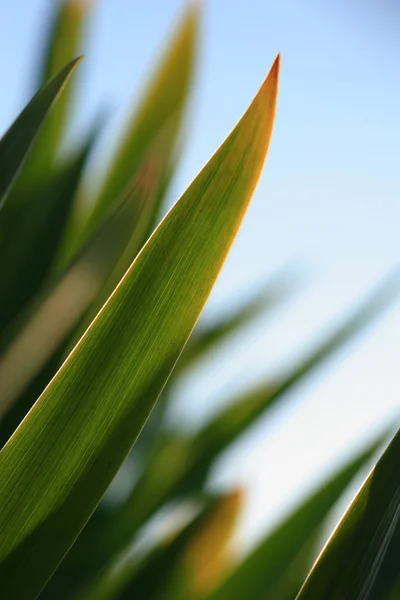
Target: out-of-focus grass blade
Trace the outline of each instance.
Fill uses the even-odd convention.
[[[75,260],[47,294],[37,302],[37,306],[30,312],[23,327],[0,359],[0,415],[12,411],[6,415],[5,432],[0,421],[0,437],[7,433],[11,424],[15,424],[14,417],[21,414],[21,406],[13,406],[13,402],[23,393],[27,385],[49,360],[54,366],[53,353],[59,354],[61,347],[66,345],[66,341],[74,330],[81,322],[84,314],[98,296],[113,271],[116,262],[129,241],[149,195],[153,194],[153,187],[158,184],[147,177],[147,163],[138,171],[130,189],[96,233],[91,236]],[[24,404],[30,400],[31,404],[38,398],[29,393],[21,399]],[[49,370],[50,377],[56,373]]]
[[[64,355],[64,344],[61,344],[57,352],[54,352],[52,356],[47,362],[45,366],[32,380],[29,385],[18,398],[14,398],[12,394],[8,397],[3,397],[0,401],[0,451],[32,407],[35,402],[56,373],[62,363],[62,359]]]
[[[56,6],[48,36],[39,68],[37,87],[41,87],[57,73],[60,68],[82,52],[82,44],[84,33],[84,28],[88,11],[90,0],[61,0]],[[22,173],[21,182],[18,182],[18,187],[26,188],[46,177],[47,170],[53,165],[58,153],[70,112],[74,94],[73,84],[68,86],[44,124],[36,140]]]
[[[181,559],[172,573],[170,573],[166,584],[157,596],[166,600],[193,600],[207,596],[211,590],[215,588],[224,576],[227,568],[229,554],[228,550],[237,522],[238,517],[242,504],[242,493],[238,490],[223,497],[219,500],[189,541]]]
[[[206,355],[232,334],[236,333],[259,315],[268,311],[272,312],[276,305],[280,305],[297,285],[296,277],[292,269],[285,268],[274,276],[253,297],[229,315],[221,317],[208,326],[202,326],[197,324],[178,362],[174,372],[175,376],[189,367],[204,355]],[[150,444],[154,442],[162,428],[164,419],[170,400],[173,396],[168,385],[164,390],[142,433],[135,446],[134,452],[138,455],[148,451]]]
[[[398,273],[396,272],[379,285],[345,323],[303,359],[291,371],[240,396],[200,429],[193,439],[171,434],[159,439],[137,484],[120,508],[116,510],[114,519],[110,526],[113,531],[113,541],[121,549],[131,540],[137,529],[171,498],[200,490],[214,462],[221,453],[263,414],[283,399],[284,395],[355,335],[363,329],[389,305],[397,294],[399,281]],[[105,548],[98,539],[95,552],[108,554],[111,550],[111,544]],[[86,530],[81,536],[82,552],[81,559],[83,562],[87,549],[84,542]],[[104,531],[104,540],[108,539]],[[93,546],[93,540],[89,543]]]
[[[216,322],[204,327],[200,326],[196,327],[176,367],[180,370],[187,368],[190,364],[209,352],[211,348],[223,341],[231,334],[236,332],[258,316],[262,314],[266,309],[271,308],[280,303],[288,293],[293,284],[286,271],[279,273],[270,281],[253,297],[243,305],[229,315],[221,318]]]
[[[307,550],[308,542],[313,542],[325,518],[334,505],[357,473],[371,458],[376,451],[387,438],[387,433],[383,438],[382,435],[337,472],[302,503],[281,523],[244,559],[242,563],[235,567],[232,573],[212,596],[212,600],[241,600],[245,598],[270,598],[281,600],[284,586],[291,583],[291,567]],[[293,598],[299,590],[308,571],[304,571],[298,575],[303,577],[297,581],[298,585]]]
[[[101,291],[86,317],[78,333],[79,337],[90,323],[117,285],[135,258],[147,239],[148,229],[153,217],[154,209],[154,203],[157,199],[164,171],[170,150],[171,136],[171,124],[168,125],[159,133],[154,141],[149,147],[141,165],[135,169],[135,174],[126,193],[131,199],[132,222],[131,233],[124,241],[124,245],[120,244],[121,249],[120,253],[115,255],[115,261]]]
[[[50,109],[67,82],[81,58],[77,58],[61,69],[32,99],[0,140],[0,209],[4,202],[11,185],[18,174],[29,150]]]
[[[400,525],[400,429],[372,471],[317,560],[298,596],[297,600],[315,600],[321,598],[325,600],[384,600],[399,574],[399,547],[390,546]],[[392,581],[386,580],[387,573],[383,566],[390,557],[397,561],[397,569],[392,574]],[[392,558],[389,554],[390,550],[396,552]]]
[[[193,72],[198,24],[198,7],[192,2],[187,9],[174,37],[164,54],[162,61],[150,82],[138,109],[131,118],[130,124],[124,126],[124,135],[119,145],[87,223],[86,229],[90,231],[96,226],[113,203],[129,185],[134,172],[141,164],[150,147],[163,129],[169,125],[168,155],[164,168],[163,178],[169,177],[187,101]]]
[[[77,600],[127,600],[134,597],[143,598],[147,600],[190,600],[207,596],[209,591],[219,582],[226,569],[226,554],[242,503],[242,493],[238,490],[227,494],[208,499],[205,507],[201,511],[199,515],[168,540],[163,540],[139,562],[135,559],[129,559],[120,565],[113,565],[98,576],[83,592],[77,596]]]
[[[173,368],[206,301],[235,236],[260,174],[269,143],[275,112],[279,63],[278,58],[251,105],[228,137],[159,226],[126,274],[118,287],[43,394],[0,453],[0,587],[5,597],[35,598],[71,546],[98,503],[136,439]]]
[[[0,220],[0,287],[7,292],[0,296],[0,348],[4,348],[4,333],[33,298],[44,282],[52,265],[73,204],[74,197],[83,171],[97,135],[97,128],[95,129],[81,149],[61,166],[56,168],[27,195],[22,193],[19,199],[13,195],[13,201],[6,204]],[[34,194],[34,201],[30,194]]]

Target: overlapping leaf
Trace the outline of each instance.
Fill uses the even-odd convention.
[[[51,107],[64,87],[80,59],[75,59],[60,70],[33,98],[0,140],[0,208],[2,207],[12,184],[19,172],[30,148]]]
[[[0,286],[8,292],[0,297],[0,349],[3,350],[11,334],[15,335],[14,331],[14,322],[38,292],[45,281],[55,258],[70,212],[83,170],[97,135],[97,127],[82,148],[60,166],[49,172],[47,177],[33,187],[30,194],[23,194],[18,198],[14,196],[13,201],[6,205],[0,225]],[[40,338],[43,342],[43,331]],[[19,360],[19,367],[23,366]]]
[[[77,329],[84,333],[84,322],[89,325],[87,311],[99,297],[104,299],[104,289],[115,269],[115,264],[132,239],[132,233],[140,220],[143,209],[146,205],[148,196],[153,194],[158,181],[148,174],[147,162],[138,172],[130,188],[96,233],[92,234],[76,258],[63,274],[28,313],[23,326],[0,359],[0,415],[5,414],[5,419],[0,424],[0,439],[5,442],[37,398],[37,381],[35,375],[39,373],[38,379],[44,378],[40,393],[56,371],[60,358],[66,351],[66,344],[71,341],[72,332],[77,336]],[[33,391],[25,388],[33,378]],[[102,308],[97,301],[97,309]],[[20,401],[14,403],[20,397]]]
[[[234,492],[208,499],[205,506],[197,517],[168,539],[164,539],[142,559],[128,559],[120,564],[116,563],[102,573],[78,596],[79,600],[123,600],[137,596],[152,600],[166,600],[170,598],[186,600],[204,597],[225,572],[227,547],[230,541],[241,505],[242,495],[240,491]]]
[[[57,3],[47,37],[46,43],[39,61],[37,87],[42,87],[66,64],[76,56],[82,53],[82,47],[88,10],[91,3],[90,0],[62,0]],[[46,180],[49,172],[55,164],[63,141],[64,135],[72,110],[75,89],[74,82],[71,82],[46,120],[35,142],[18,184],[19,193],[28,193],[31,188],[42,183],[42,179]]]

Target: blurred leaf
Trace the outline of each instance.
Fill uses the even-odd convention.
[[[123,600],[138,597],[148,600],[166,600],[170,598],[186,600],[204,597],[220,578],[226,567],[226,553],[237,519],[242,502],[242,494],[239,490],[224,495],[210,498],[197,517],[184,526],[178,533],[163,540],[140,561],[132,558],[112,566],[102,573],[78,596],[79,600]]]
[[[280,304],[296,285],[297,274],[291,269],[285,267],[279,273],[275,274],[267,284],[241,306],[230,314],[224,315],[209,325],[205,326],[197,324],[183,351],[175,368],[173,382],[180,373],[192,365],[197,360],[213,351],[213,348],[224,342],[232,334],[237,333],[253,319],[262,313],[273,309]],[[159,399],[144,429],[133,450],[136,457],[148,452],[150,445],[154,443],[159,433],[163,428],[164,418],[169,406],[169,402],[173,397],[171,386],[167,385]]]
[[[57,73],[62,67],[76,56],[81,53],[85,22],[90,4],[90,0],[62,0],[56,4],[51,25],[48,32],[48,37],[39,68],[37,87],[41,87]],[[33,185],[40,185],[42,178],[46,179],[49,168],[53,166],[58,153],[70,112],[74,93],[74,85],[69,85],[46,120],[34,144],[17,186],[19,190],[25,190]]]
[[[82,148],[60,166],[53,171],[27,195],[22,193],[20,197],[13,195],[13,201],[6,204],[0,220],[0,285],[7,293],[0,297],[0,345],[3,350],[5,343],[4,335],[23,309],[27,306],[43,284],[53,263],[64,229],[66,225],[82,173],[97,136],[97,126]]]
[[[185,600],[203,598],[217,585],[225,574],[228,563],[228,549],[237,521],[242,502],[242,492],[238,490],[222,497],[189,541],[181,559],[173,573],[170,573],[167,581],[158,597],[167,600]]]
[[[5,444],[22,421],[57,371],[62,363],[62,359],[64,352],[64,345],[62,344],[58,351],[53,353],[52,357],[48,360],[45,366],[32,380],[29,386],[15,399],[11,388],[8,396],[6,395],[0,397],[0,450]],[[7,372],[7,376],[12,376],[15,374]],[[7,393],[7,388],[1,390]],[[21,370],[25,374],[23,369]]]
[[[270,281],[256,294],[249,300],[229,315],[224,316],[215,322],[207,326],[196,326],[192,335],[179,360],[177,367],[180,370],[184,369],[207,353],[214,347],[225,340],[231,334],[236,332],[241,328],[245,326],[252,320],[259,316],[268,308],[274,307],[281,302],[293,286],[293,281],[285,270],[277,275]]]
[[[191,2],[171,42],[163,54],[161,62],[151,80],[138,109],[132,117],[129,123],[124,126],[124,134],[110,166],[86,226],[86,233],[93,230],[113,203],[125,190],[130,183],[135,170],[141,165],[146,154],[162,131],[168,128],[168,139],[165,146],[168,150],[163,167],[163,179],[169,178],[187,101],[193,72],[198,24],[198,8]],[[153,206],[152,220],[154,223],[154,213],[158,208]],[[150,233],[147,226],[146,234]]]
[[[399,537],[398,533],[400,522],[400,429],[369,476],[339,524],[311,571],[297,598],[301,600],[313,600],[321,598],[325,600],[385,600],[399,575]],[[382,566],[390,559],[394,560],[397,566],[396,571],[392,571],[390,580],[387,579],[388,571]],[[397,544],[392,544],[397,537]]]
[[[305,553],[307,558],[311,558],[307,551],[308,544],[315,541],[324,519],[357,473],[371,458],[387,437],[386,433],[377,439],[337,472],[302,503],[271,532],[265,538],[240,564],[233,569],[231,574],[217,591],[211,596],[212,600],[241,600],[245,598],[272,598],[276,600],[283,600],[283,592],[288,585],[293,589],[293,578],[298,586],[293,595],[293,599],[304,581],[307,571],[291,572],[292,565]],[[300,568],[305,567],[304,562]]]
[[[25,394],[26,386],[43,370],[48,376],[41,391],[54,375],[59,365],[58,361],[66,351],[66,347],[74,339],[77,343],[76,330],[84,333],[83,324],[89,325],[85,316],[88,309],[98,297],[114,268],[116,262],[132,237],[132,232],[140,219],[142,209],[146,204],[148,195],[153,193],[153,181],[147,177],[147,163],[136,173],[136,177],[126,195],[112,212],[95,234],[92,235],[74,261],[53,286],[27,315],[23,327],[0,359],[0,415],[8,411],[4,429],[0,421],[0,437],[4,440],[4,435],[10,432],[9,425],[17,426],[20,421],[15,422],[15,417],[28,412],[22,410],[20,404],[14,407],[13,403],[24,392],[21,402],[29,410],[37,396],[29,391]],[[38,384],[34,382],[33,387],[35,392]],[[47,362],[52,366],[44,368]],[[58,359],[52,358],[56,352]],[[102,307],[97,304],[97,310]]]
[[[171,127],[168,125],[160,132],[149,146],[143,160],[142,164],[135,169],[135,174],[125,192],[131,199],[132,208],[131,231],[124,239],[124,243],[120,245],[120,252],[115,255],[115,259],[108,273],[103,286],[88,314],[79,333],[83,334],[84,330],[90,323],[117,285],[135,258],[147,239],[148,228],[153,216],[154,204],[158,194],[170,147],[171,139]],[[122,237],[119,232],[114,232],[114,236]]]
[[[0,140],[0,209],[4,202],[12,184],[19,172],[30,148],[51,107],[66,84],[80,59],[79,58],[72,61],[60,70],[32,99]]]
[[[0,587],[5,597],[35,598],[83,528],[136,439],[173,368],[206,301],[237,231],[260,174],[269,143],[275,112],[279,61],[276,60],[268,76],[248,109],[231,133],[157,229],[131,267],[118,287],[43,394],[0,453]]]

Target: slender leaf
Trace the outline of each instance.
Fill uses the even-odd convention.
[[[101,574],[78,596],[79,600],[127,600],[135,596],[149,600],[158,600],[170,598],[187,600],[207,594],[209,588],[215,586],[215,582],[219,580],[226,567],[226,553],[242,502],[242,493],[238,490],[224,495],[210,498],[198,516],[182,528],[178,533],[163,540],[142,559],[130,558],[125,561],[118,561]]]
[[[249,300],[229,315],[223,317],[207,326],[197,325],[181,357],[177,366],[179,370],[185,369],[231,335],[260,315],[268,308],[273,308],[282,301],[293,286],[293,281],[288,277],[288,273],[285,271],[279,273]]]
[[[72,61],[60,70],[32,99],[1,139],[0,144],[0,209],[4,202],[12,184],[19,172],[30,148],[51,107],[66,84],[80,59],[79,58]]]
[[[316,535],[319,531],[324,519],[357,473],[371,458],[387,436],[387,433],[382,440],[382,435],[337,472],[302,503],[271,532],[265,538],[233,571],[231,575],[212,596],[212,600],[241,600],[245,598],[272,598],[280,600],[287,584],[293,585],[291,567],[305,552],[306,558],[310,558],[307,549],[308,543],[314,542]],[[298,586],[294,593],[293,598],[300,588],[307,571],[302,571],[303,579],[297,579]]]
[[[83,528],[136,439],[173,368],[205,303],[237,231],[260,174],[268,147],[274,118],[279,64],[277,60],[249,108],[228,137],[160,225],[128,271],[121,283],[35,405],[0,453],[0,586],[5,597],[35,598]]]
[[[192,2],[187,9],[173,39],[163,54],[162,60],[153,76],[137,110],[132,116],[129,123],[124,126],[122,139],[113,159],[89,218],[86,229],[91,231],[102,218],[112,204],[129,185],[134,172],[141,164],[150,147],[162,131],[167,127],[169,132],[167,160],[163,166],[163,181],[169,180],[187,102],[193,72],[198,24],[198,7]],[[156,205],[153,210],[152,220],[154,224],[154,213],[158,211]]]
[[[61,0],[56,5],[49,30],[48,36],[39,67],[39,73],[37,87],[42,87],[49,80],[66,64],[82,52],[82,45],[88,9],[91,4],[89,0]],[[18,182],[18,188],[26,190],[40,181],[54,164],[59,152],[65,130],[70,114],[74,96],[74,87],[73,82],[65,91],[46,120],[33,146],[32,150]]]
[[[297,600],[314,600],[318,598],[329,600],[385,600],[398,579],[400,571],[399,563],[400,491],[400,429],[374,468],[346,513],[316,562],[298,596]],[[388,572],[384,567],[389,560],[395,560],[396,569],[391,570],[391,578],[387,579]]]

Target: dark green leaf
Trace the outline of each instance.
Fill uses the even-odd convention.
[[[62,234],[65,228],[82,174],[84,168],[96,137],[97,130],[76,154],[49,173],[48,177],[44,179],[26,194],[22,192],[18,197],[13,193],[12,201],[6,204],[0,220],[0,287],[8,292],[0,297],[0,345],[3,350],[10,325],[14,333],[14,321],[37,293],[46,279],[59,247]]]
[[[92,234],[78,255],[61,276],[27,314],[23,316],[23,326],[0,359],[0,415],[10,411],[6,416],[4,435],[8,435],[10,423],[18,425],[20,421],[15,424],[15,418],[26,413],[36,399],[37,382],[33,382],[33,391],[26,388],[39,372],[47,373],[41,392],[55,373],[61,357],[73,340],[78,341],[77,330],[84,334],[83,324],[89,325],[86,312],[94,303],[98,310],[101,306],[97,300],[113,270],[116,262],[132,238],[132,232],[140,219],[142,208],[146,203],[148,195],[153,193],[153,184],[140,170],[128,193],[114,209],[96,233]],[[21,404],[14,407],[14,403],[22,393]],[[3,423],[0,423],[0,435],[3,439]],[[146,169],[146,162],[143,166],[144,173]],[[100,295],[105,301],[104,294]]]
[[[382,435],[380,437],[336,473],[303,502],[270,533],[266,537],[233,571],[231,575],[212,596],[212,600],[241,600],[245,598],[271,598],[281,600],[286,584],[293,584],[292,577],[296,575],[298,587],[294,594],[293,599],[299,589],[308,571],[293,574],[291,570],[292,565],[306,552],[306,558],[310,558],[307,549],[308,544],[315,541],[316,535],[319,531],[324,519],[357,473],[370,459],[382,443]],[[301,568],[307,566],[302,563]]]
[[[0,140],[0,207],[2,206],[13,182],[18,174],[30,148],[52,105],[65,86],[80,59],[79,58],[72,61],[60,70],[58,74],[41,89],[33,98]]]
[[[399,557],[400,495],[400,430],[396,435],[374,468],[341,521],[315,564],[298,596],[298,600],[315,600],[321,598],[325,600],[386,600],[400,573]],[[391,560],[395,561],[396,568],[390,570],[390,579],[387,578],[388,572],[385,567]]]
[[[158,600],[169,598],[187,600],[206,595],[209,588],[215,585],[215,580],[220,578],[225,566],[225,552],[233,531],[241,505],[242,494],[236,491],[223,495],[207,499],[206,505],[195,519],[191,521],[176,534],[161,542],[140,561],[136,559],[129,559],[120,566],[116,563],[99,575],[83,593],[78,595],[79,600],[127,600],[135,596],[149,600]]]

